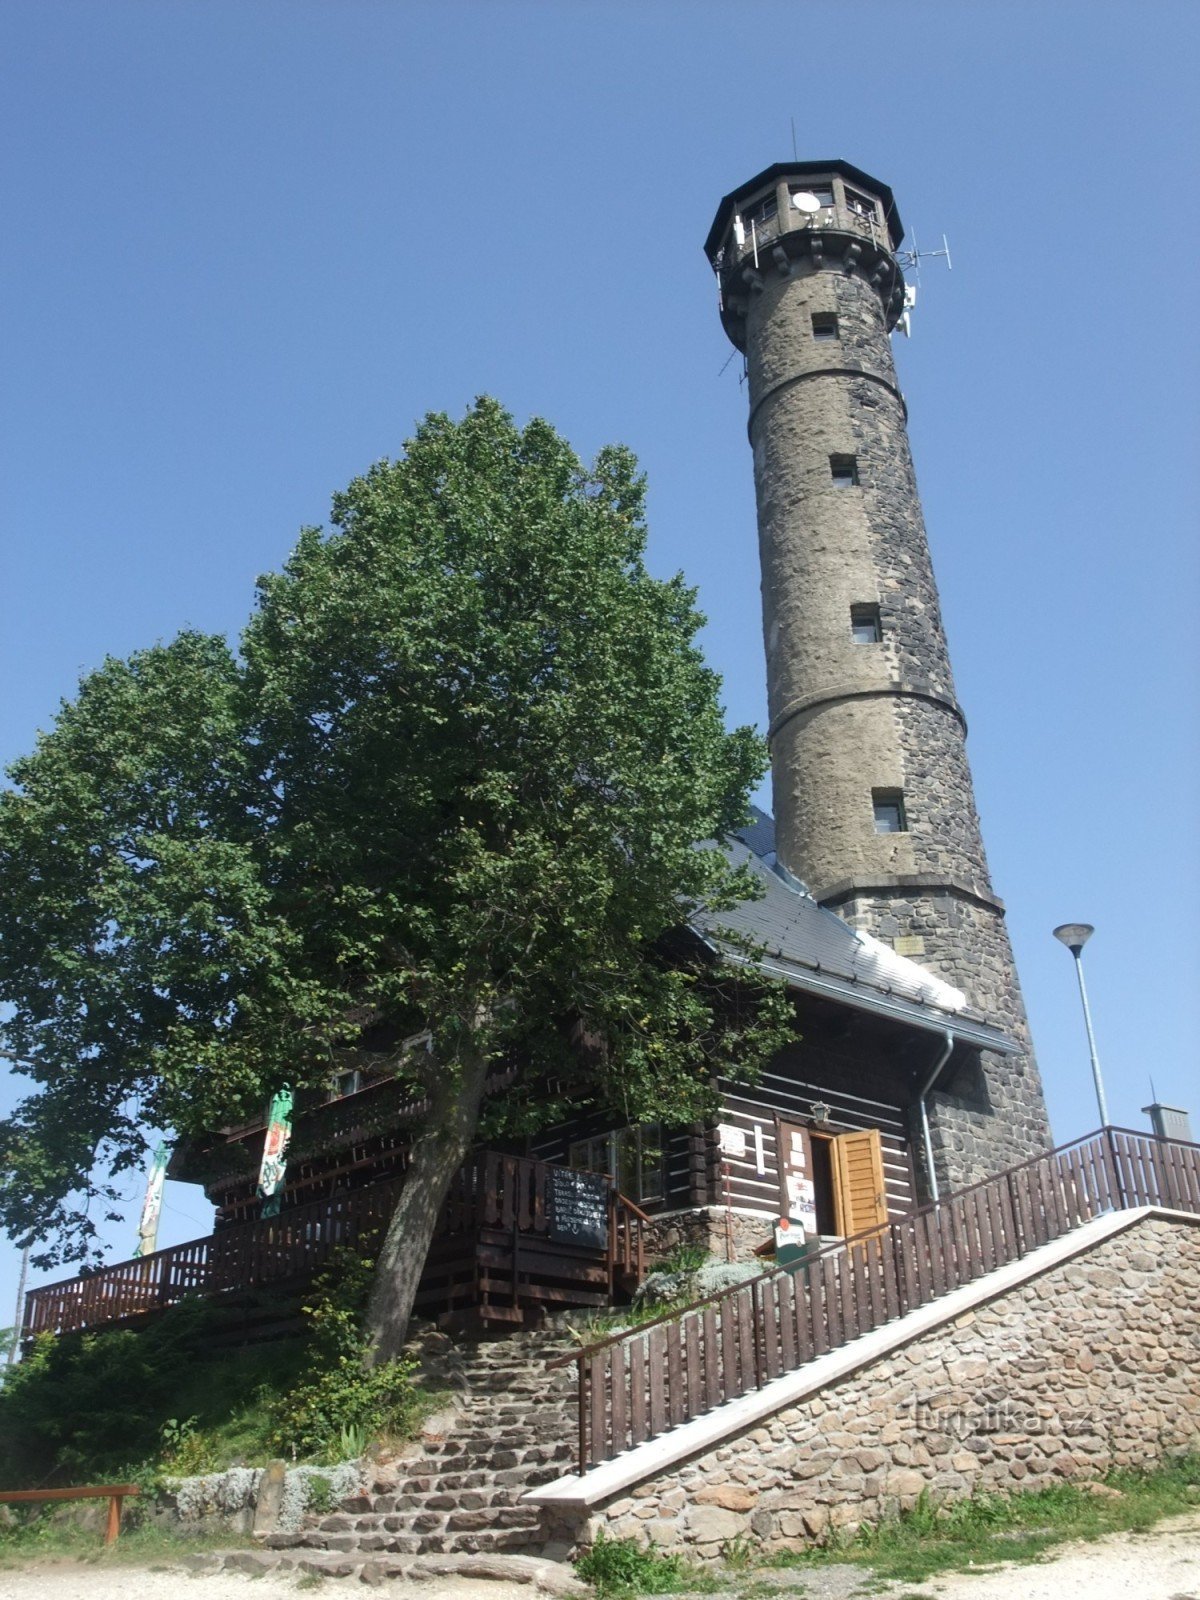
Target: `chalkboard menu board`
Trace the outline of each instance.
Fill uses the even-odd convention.
[[[608,1182],[601,1176],[552,1166],[549,1173],[550,1189],[549,1237],[556,1242],[571,1243],[606,1250],[608,1243]]]

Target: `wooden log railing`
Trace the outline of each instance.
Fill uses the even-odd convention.
[[[582,1472],[750,1391],[1036,1249],[1109,1211],[1151,1205],[1200,1214],[1200,1147],[1108,1127],[866,1232],[819,1250],[797,1267],[771,1269],[747,1281],[551,1363],[578,1365],[579,1427],[578,1471]]]
[[[190,1295],[215,1296],[272,1282],[312,1278],[340,1247],[385,1230],[403,1185],[403,1177],[337,1193],[281,1212],[277,1217],[232,1225],[209,1236],[32,1290],[27,1293],[22,1337],[109,1325],[167,1308]],[[485,1151],[468,1162],[454,1180],[439,1222],[438,1237],[488,1228],[509,1230],[517,1237],[548,1231],[550,1164]],[[608,1284],[642,1276],[644,1215],[609,1185]]]
[[[117,1541],[120,1532],[122,1507],[124,1498],[141,1495],[142,1487],[136,1484],[115,1484],[98,1486],[11,1491],[0,1491],[0,1504],[50,1505],[56,1502],[89,1498],[107,1498],[108,1502],[104,1543],[109,1546]]]

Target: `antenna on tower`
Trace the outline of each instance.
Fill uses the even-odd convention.
[[[793,150],[793,159],[798,160],[794,115],[790,119]]]
[[[945,258],[948,270],[952,270],[952,260],[946,236],[943,232],[943,246],[941,250],[921,251],[914,231],[912,235],[912,249],[896,252],[895,260],[901,268],[912,268],[915,283],[905,285],[904,291],[903,310],[895,326],[907,337],[911,337],[911,315],[916,303],[918,290],[922,284],[920,266],[921,259]]]
[[[951,256],[946,235],[943,232],[943,247],[939,250],[922,251],[919,247],[914,230],[912,236],[912,246],[910,250],[896,252],[896,259],[901,268],[912,268],[917,285],[921,285],[920,264],[921,259],[945,258],[948,270],[952,270]]]

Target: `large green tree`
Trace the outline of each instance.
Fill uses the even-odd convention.
[[[520,1074],[503,1103],[510,1120],[547,1118],[571,1102],[610,1105],[631,1122],[697,1116],[721,1067],[750,1071],[786,1028],[786,1004],[768,989],[749,994],[727,969],[670,940],[692,905],[728,903],[751,890],[717,849],[698,847],[738,827],[765,758],[757,736],[724,728],[716,681],[695,644],[702,620],[682,579],[660,582],[644,569],[643,485],[627,450],[606,448],[588,470],[544,421],[519,429],[495,402],[480,400],[461,422],[428,416],[400,460],[380,462],[333,501],[333,531],[306,530],[282,573],[264,579],[236,655],[223,640],[191,634],[93,672],[0,796],[0,997],[12,1009],[0,1033],[37,1085],[0,1130],[0,1217],[14,1234],[37,1233],[61,1259],[79,1259],[122,1170],[142,1163],[146,1125],[191,1130],[221,1125],[283,1082],[315,1084],[366,1048],[429,1106],[383,1250],[368,1322],[377,1359],[398,1347],[445,1189],[477,1136],[488,1068],[501,1060]]]

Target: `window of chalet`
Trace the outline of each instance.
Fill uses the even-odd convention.
[[[572,1169],[604,1173],[615,1179],[619,1193],[638,1203],[661,1200],[664,1196],[662,1127],[659,1123],[613,1131],[570,1144],[567,1162]]]
[[[357,1093],[365,1084],[364,1073],[359,1069],[351,1069],[335,1075],[329,1082],[329,1098],[340,1098]]]

